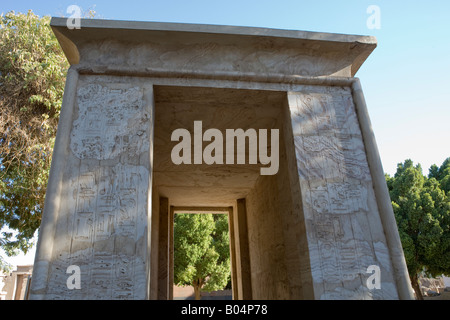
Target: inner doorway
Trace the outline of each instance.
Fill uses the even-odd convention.
[[[232,229],[230,222],[230,215],[232,215],[232,208],[180,207],[171,207],[171,220],[174,224],[170,228],[174,234],[170,236],[170,268],[169,285],[173,290],[172,299],[196,299],[209,300],[213,299],[228,300],[232,298],[232,273],[232,261],[231,252],[234,251],[231,245],[234,240],[231,236]]]

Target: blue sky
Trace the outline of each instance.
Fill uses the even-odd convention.
[[[385,172],[394,175],[397,163],[409,158],[421,164],[425,175],[432,164],[440,165],[450,154],[450,92],[448,76],[450,72],[450,1],[439,0],[417,1],[370,0],[286,1],[250,1],[240,0],[216,1],[212,0],[118,1],[89,0],[85,1],[43,1],[16,0],[0,2],[0,12],[25,12],[31,8],[37,15],[68,16],[66,10],[71,5],[79,5],[83,10],[94,9],[99,17],[107,19],[194,23],[261,27],[367,35],[377,36],[378,46],[356,74],[361,80]],[[371,4],[380,8],[380,29],[368,29],[366,22],[370,15],[366,10]]]

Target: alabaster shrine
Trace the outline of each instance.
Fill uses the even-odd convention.
[[[375,37],[352,35],[246,27],[147,22],[81,19],[80,29],[68,28],[68,18],[52,18],[51,26],[70,64],[68,71],[30,289],[30,299],[138,299],[173,300],[174,213],[220,213],[228,215],[230,243],[232,298],[236,300],[267,299],[414,299],[377,147],[361,85],[355,74],[377,45]],[[79,286],[68,286],[68,278],[78,269]]]

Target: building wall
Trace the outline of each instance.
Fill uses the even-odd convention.
[[[248,229],[249,246],[252,286],[252,295],[253,299],[289,299],[289,283],[287,269],[285,261],[285,249],[282,227],[282,221],[280,215],[276,178],[272,176],[261,176],[257,181],[254,188],[246,198],[247,209]]]
[[[39,271],[32,281],[36,294],[47,299],[61,299],[65,297],[76,299],[145,299],[149,293],[148,282],[150,269],[147,264],[148,256],[148,207],[151,200],[151,173],[150,156],[153,98],[152,84],[143,85],[136,79],[134,83],[124,80],[115,82],[106,77],[81,76],[70,84],[76,87],[72,100],[65,98],[58,134],[66,141],[55,141],[55,154],[61,153],[59,160],[65,163],[58,176],[53,175],[49,182],[48,193],[54,184],[59,185],[59,190],[45,201],[63,199],[54,210],[58,212],[54,237],[47,248],[43,243],[38,253],[37,270],[47,265],[48,273]],[[66,271],[71,264],[80,268],[81,290],[68,290],[66,285],[67,277]],[[46,261],[41,260],[42,252],[49,250]]]
[[[301,193],[306,232],[307,236],[315,299],[398,299],[397,285],[393,276],[392,258],[385,235],[385,230],[380,218],[380,212],[373,187],[372,172],[369,167],[361,131],[350,88],[317,86],[305,88],[299,92],[290,92],[288,97]],[[370,266],[379,267],[381,288],[371,288],[367,284],[368,277],[373,274],[367,271]]]
[[[289,122],[287,99],[284,104],[280,104],[280,112],[276,126],[280,131],[279,138],[279,169],[277,174],[273,176],[260,176],[251,192],[246,198],[252,281],[252,289],[255,299],[313,299],[314,295],[312,285],[311,272],[304,220],[300,187],[297,177],[297,168],[292,136],[292,129],[285,124]]]
[[[29,284],[30,279],[33,269],[33,265],[25,265],[21,266],[17,266],[16,270],[12,271],[9,275],[0,275],[2,281],[0,281],[0,300],[25,300],[28,298],[29,290]]]

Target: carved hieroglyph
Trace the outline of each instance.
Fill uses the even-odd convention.
[[[139,156],[149,151],[149,141],[150,115],[147,110],[142,88],[135,87],[127,88],[108,87],[97,84],[88,83],[79,85],[77,93],[78,117],[74,120],[71,134],[69,164],[70,168],[66,174],[66,184],[64,190],[66,202],[62,203],[61,215],[66,219],[60,219],[57,234],[59,241],[55,245],[54,256],[50,271],[47,298],[57,299],[70,297],[77,299],[144,299],[146,295],[146,271],[147,211],[149,171],[147,167],[139,164]],[[79,266],[81,271],[81,288],[76,290],[68,290],[66,282],[69,275],[65,273],[69,265]]]
[[[127,89],[112,89],[96,84],[90,84],[79,89],[77,103],[78,101],[79,114],[73,125],[70,147],[75,156],[81,159],[91,158],[100,160],[109,159],[113,159],[123,152],[127,152],[128,155],[137,156],[142,152],[149,150],[149,140],[146,134],[148,125],[149,115],[145,112],[143,112],[144,104],[142,89],[135,87]]]
[[[291,117],[293,128],[298,171],[302,193],[315,294],[319,299],[345,299],[349,298],[360,299],[397,299],[388,250],[381,226],[362,138],[349,88],[329,87],[322,87],[303,93],[291,93],[289,97]],[[368,276],[366,272],[369,265],[378,265],[381,269],[382,280],[381,290],[368,290],[366,283]]]

